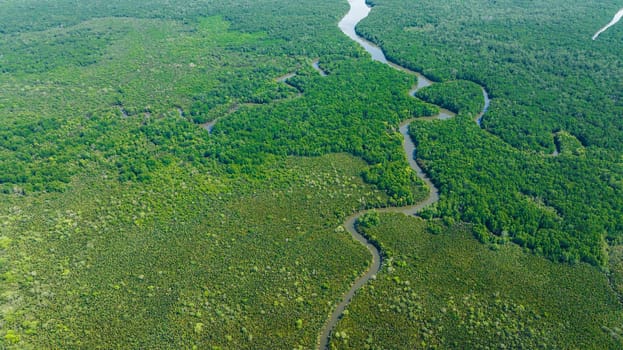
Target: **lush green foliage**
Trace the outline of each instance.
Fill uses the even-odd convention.
[[[174,152],[183,160],[201,161],[203,153],[197,148],[206,149],[206,133],[179,117],[196,101],[211,103],[218,99],[232,100],[244,95],[248,100],[261,96],[280,96],[281,87],[266,77],[279,72],[272,62],[274,58],[258,55],[250,62],[235,53],[234,49],[242,51],[261,37],[254,35],[229,32],[227,23],[217,18],[201,20],[194,30],[178,23],[126,19],[86,22],[81,27],[104,31],[108,28],[124,28],[125,36],[109,43],[110,47],[100,61],[85,67],[72,66],[61,57],[48,61],[47,70],[35,75],[4,74],[3,91],[7,91],[0,103],[3,127],[0,149],[3,165],[0,169],[0,176],[5,191],[56,190],[83,166],[84,159],[119,168],[121,178],[143,180],[149,177],[148,172],[162,163],[169,163]],[[241,73],[249,73],[244,79],[229,79],[232,64]],[[236,86],[237,95],[230,95],[231,86]],[[23,57],[23,64],[29,65],[28,57]],[[211,91],[212,101],[204,97]],[[45,52],[45,47],[34,47]]]
[[[483,121],[483,126],[516,147],[544,151],[553,151],[552,131],[565,130],[579,138],[584,145],[601,147],[621,151],[623,146],[622,120],[623,66],[618,56],[623,48],[620,38],[621,26],[613,27],[595,42],[590,39],[594,32],[608,22],[620,7],[618,1],[576,1],[558,0],[542,2],[457,0],[445,1],[374,0],[374,12],[357,28],[364,35],[381,44],[389,57],[403,65],[425,73],[436,80],[468,79],[485,86],[494,99],[491,112]]]
[[[325,79],[309,68],[309,59],[281,57],[275,45],[287,43],[290,39],[229,31],[229,25],[218,18],[197,19],[191,26],[172,21],[128,19],[90,20],[75,27],[96,32],[105,32],[111,28],[118,34],[100,39],[110,47],[87,66],[81,62],[91,57],[76,55],[75,62],[53,53],[66,53],[62,38],[67,37],[82,41],[79,29],[51,29],[38,36],[31,33],[11,35],[5,39],[8,44],[24,41],[15,37],[33,36],[38,40],[28,46],[30,51],[50,53],[45,66],[32,68],[40,63],[30,56],[22,57],[23,66],[12,56],[7,57],[6,72],[14,73],[14,64],[29,73],[38,72],[41,76],[11,74],[5,86],[15,92],[5,97],[4,111],[10,115],[1,150],[6,150],[0,175],[5,192],[16,192],[62,189],[72,175],[79,171],[81,157],[117,166],[122,180],[148,180],[152,169],[171,162],[170,153],[177,153],[184,161],[205,162],[204,155],[232,165],[229,170],[254,171],[245,164],[262,162],[260,151],[273,154],[314,155],[345,151],[365,158],[373,167],[365,172],[368,180],[391,193],[393,203],[412,203],[418,196],[412,194],[421,184],[407,166],[400,152],[401,137],[394,130],[400,121],[410,117],[434,113],[434,108],[408,97],[406,93],[412,83],[412,78],[373,63],[333,56],[326,64],[326,70],[333,74]],[[220,117],[235,105],[247,106],[221,122],[215,130],[213,139],[206,141],[207,135],[179,118],[180,114],[198,123]],[[274,80],[288,65],[299,74],[285,84]],[[351,86],[361,86],[358,99],[351,99]],[[61,39],[50,42],[45,38],[61,35]],[[25,85],[36,78],[38,86]],[[71,115],[58,115],[58,111],[70,111]],[[33,152],[31,144],[43,145]],[[84,81],[94,82],[85,90]],[[68,42],[73,50],[81,48]],[[279,56],[280,66],[274,63]]]
[[[150,183],[120,184],[113,179],[103,180],[90,176],[75,182],[67,192],[6,199],[1,205],[0,251],[2,262],[0,291],[2,307],[3,337],[6,345],[13,334],[21,339],[14,346],[19,349],[66,348],[182,348],[219,346],[238,349],[312,347],[334,301],[367,266],[367,253],[344,230],[337,230],[345,216],[384,196],[364,184],[358,175],[365,163],[350,156],[340,154],[316,158],[291,158],[270,164],[264,172],[267,180],[230,179],[201,173],[192,167],[169,166],[159,170]]]
[[[510,240],[546,256],[563,261],[576,262],[580,260],[604,266],[606,257],[604,237],[616,241],[623,227],[619,216],[623,209],[620,194],[621,188],[611,186],[612,177],[604,176],[594,179],[591,174],[604,163],[590,157],[579,157],[562,153],[559,157],[537,156],[530,152],[519,151],[502,142],[498,138],[479,129],[472,119],[460,115],[453,120],[431,123],[413,123],[410,130],[417,140],[417,155],[435,182],[439,185],[442,199],[436,206],[427,210],[425,216],[450,216],[484,226],[478,237],[483,241]],[[487,230],[496,235],[491,237]]]
[[[440,123],[414,123],[410,130],[418,146],[417,156],[441,192],[443,200],[427,214],[435,216],[449,216],[481,225],[478,236],[483,241],[510,240],[556,260],[575,262],[580,260],[600,265],[608,263],[606,242],[619,243],[623,229],[623,165],[620,160],[621,120],[620,89],[622,69],[616,55],[621,43],[604,37],[594,42],[589,39],[594,27],[599,29],[601,16],[585,16],[586,8],[591,8],[591,13],[601,14],[607,6],[600,2],[546,2],[524,7],[510,0],[491,3],[472,1],[435,2],[429,1],[378,0],[372,16],[363,21],[360,32],[381,43],[391,59],[447,82],[420,91],[418,96],[461,113],[457,119]],[[483,132],[468,118],[474,115],[476,88],[456,78],[479,82],[487,88],[492,98],[491,107],[482,120]],[[550,156],[555,149],[560,154],[557,158]]]
[[[381,214],[379,225],[360,226],[364,233],[381,241],[389,256],[377,278],[357,294],[338,325],[330,347],[337,349],[421,349],[558,348],[604,349],[620,348],[622,315],[615,311],[619,306],[616,294],[608,288],[608,280],[593,267],[583,264],[572,266],[554,263],[527,253],[513,245],[501,245],[492,250],[472,239],[470,227],[462,224],[446,227],[439,221],[428,222],[398,214]]]
[[[416,96],[421,99],[447,109],[455,113],[461,112],[466,115],[477,116],[483,109],[483,97],[481,87],[470,81],[458,81],[440,82],[417,91]]]
[[[620,122],[611,120],[620,109],[620,68],[612,47],[596,41],[593,54],[562,32],[564,48],[548,38],[560,29],[547,27],[547,36],[534,33],[534,22],[556,6],[507,10],[508,0],[487,7],[491,11],[527,21],[523,34],[496,22],[483,37],[468,20],[487,10],[474,1],[445,3],[382,0],[362,31],[382,44],[392,58],[444,82],[418,92],[419,100],[407,96],[414,78],[373,61],[335,26],[348,7],[346,1],[212,0],[133,2],[129,1],[12,0],[0,2],[0,314],[0,347],[20,349],[91,348],[311,348],[333,305],[368,265],[368,254],[340,226],[349,214],[366,208],[417,202],[428,193],[405,161],[397,126],[405,119],[435,114],[438,109],[422,99],[460,112],[456,119],[443,122],[416,122],[411,130],[418,143],[418,157],[442,192],[442,202],[422,215],[474,222],[474,234],[493,245],[512,241],[545,255],[567,261],[606,264],[605,242],[620,242],[623,170],[620,158]],[[608,344],[594,329],[600,326],[617,337],[620,305],[614,305],[602,275],[584,265],[556,266],[508,247],[493,254],[460,235],[457,242],[499,259],[526,261],[520,277],[547,271],[552,282],[570,288],[539,291],[533,283],[524,295],[491,277],[462,294],[454,316],[467,322],[444,330],[459,342],[476,341],[471,331],[491,337],[475,309],[488,315],[499,314],[501,327],[533,331],[551,344],[564,344],[563,329],[574,344],[584,344],[579,335],[586,331],[596,344]],[[359,223],[390,259],[387,268],[403,267],[401,227],[390,226],[372,212]],[[469,80],[486,85],[495,99],[481,131],[470,118],[482,107],[481,89]],[[610,255],[613,285],[619,287],[623,269],[616,245]],[[424,22],[465,8],[460,21],[436,21],[443,34]],[[436,313],[439,300],[408,299],[403,302]],[[509,293],[499,304],[492,305],[493,285]],[[577,280],[594,294],[580,301],[585,289],[574,290],[567,282]],[[444,288],[451,283],[432,278],[419,287]],[[535,296],[549,291],[560,294],[556,303]],[[211,134],[198,125],[218,119]],[[329,76],[322,76],[310,66],[315,59]],[[357,320],[365,328],[382,319],[367,318]],[[563,29],[580,28],[585,22],[564,22]],[[402,217],[380,216],[397,225],[403,225]],[[576,324],[572,313],[591,315]],[[502,334],[509,344],[520,344],[508,333]],[[430,224],[429,231],[440,233],[444,228]],[[483,276],[484,272],[465,271],[464,275]],[[556,336],[538,333],[541,325]],[[548,156],[556,148],[561,156]],[[595,309],[582,309],[591,301]]]
[[[336,229],[347,215],[362,208],[415,201],[427,192],[406,165],[396,127],[402,119],[434,113],[436,108],[407,96],[413,78],[368,61],[333,24],[346,5],[319,1],[316,7],[289,2],[274,13],[275,4],[241,1],[208,9],[213,18],[195,14],[180,22],[177,8],[146,4],[115,3],[75,8],[75,18],[66,17],[67,2],[59,1],[53,9],[35,2],[27,15],[41,18],[38,22],[3,20],[1,72],[0,123],[0,181],[2,185],[0,249],[1,261],[2,346],[17,348],[134,348],[141,347],[308,348],[315,345],[317,334],[336,299],[367,266],[366,253],[348,234]],[[309,66],[314,56],[331,52],[320,64],[331,75],[323,79]],[[317,156],[344,151],[364,158],[368,164],[343,154],[312,158],[292,158],[287,155]],[[195,124],[222,117],[211,135]],[[9,2],[1,16],[17,15],[18,2]],[[292,71],[298,75],[284,83],[275,78]],[[381,189],[382,193],[363,184],[361,174]],[[362,86],[355,100],[353,86]],[[318,17],[319,10],[336,15]],[[251,12],[241,12],[238,6],[248,6]],[[197,4],[186,4],[183,13]],[[308,35],[310,30],[325,39]]]
[[[248,165],[261,162],[265,153],[314,156],[335,152],[347,152],[361,157],[371,165],[363,177],[369,182],[388,192],[392,198],[392,203],[409,204],[422,197],[421,183],[409,168],[401,147],[402,137],[396,130],[401,120],[434,113],[435,109],[408,96],[407,92],[413,79],[388,67],[380,67],[374,62],[335,58],[325,66],[330,75],[324,78],[309,67],[287,82],[303,93],[300,97],[264,106],[252,106],[244,108],[224,119],[215,126],[212,133],[216,147],[206,154],[234,167],[242,166],[248,169]],[[351,86],[357,86],[356,98],[352,98]],[[413,190],[420,186],[420,192],[415,198]]]

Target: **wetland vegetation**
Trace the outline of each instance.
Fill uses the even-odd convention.
[[[590,37],[619,10],[615,1],[554,1],[529,5],[517,0],[480,1],[374,0],[371,14],[356,27],[358,33],[382,48],[388,59],[438,82],[410,96],[416,77],[373,60],[363,49],[340,31],[337,25],[350,6],[347,1],[323,0],[306,3],[278,0],[107,2],[58,0],[54,2],[8,0],[0,4],[0,347],[12,349],[101,348],[314,349],[327,319],[354,281],[368,269],[371,256],[343,227],[347,217],[367,209],[418,204],[430,193],[406,160],[399,128],[412,118],[409,131],[417,147],[414,156],[439,192],[439,201],[414,217],[383,212],[364,216],[357,229],[380,249],[384,262],[378,275],[355,295],[329,341],[330,348],[623,348],[622,276],[623,190],[623,124],[620,26],[613,26],[593,41]],[[473,121],[483,108],[482,86],[490,93],[491,105],[480,126]],[[416,119],[436,115],[442,107],[457,113],[449,120]]]

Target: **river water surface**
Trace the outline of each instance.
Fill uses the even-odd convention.
[[[604,32],[611,27],[620,21],[623,16],[623,8],[618,11],[610,22],[605,26],[598,31],[592,38],[592,40],[596,40],[600,34]]]

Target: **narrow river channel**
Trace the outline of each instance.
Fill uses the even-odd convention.
[[[332,332],[356,292],[362,287],[380,271],[382,265],[381,254],[378,248],[369,242],[356,228],[357,219],[370,210],[357,213],[347,218],[344,226],[354,239],[362,243],[370,252],[372,256],[372,261],[366,272],[355,281],[348,292],[344,294],[341,301],[334,310],[324,326],[318,340],[318,349],[323,350],[328,349]],[[343,33],[363,47],[371,56],[373,60],[386,64],[396,69],[417,77],[417,84],[409,93],[412,97],[420,89],[433,84],[433,82],[421,74],[388,61],[381,48],[357,34],[355,28],[360,21],[367,17],[371,10],[363,0],[349,0],[350,10],[338,24]],[[430,180],[414,159],[415,146],[408,133],[410,123],[415,119],[410,119],[401,123],[399,130],[403,137],[403,148],[410,167],[429,188],[429,195],[422,201],[412,206],[373,209],[378,212],[396,212],[408,215],[414,215],[425,207],[435,203],[439,200],[439,191]],[[481,113],[476,116],[475,120],[478,125],[489,106],[489,98],[486,90],[482,88],[485,104]],[[454,117],[455,113],[441,108],[439,115],[425,119],[446,119]]]

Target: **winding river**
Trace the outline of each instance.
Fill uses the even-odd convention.
[[[331,334],[337,323],[356,292],[379,272],[382,264],[380,251],[356,230],[355,224],[358,218],[371,210],[365,210],[357,213],[347,218],[344,227],[352,236],[356,240],[363,244],[370,252],[373,258],[368,270],[354,282],[349,291],[343,296],[341,301],[336,307],[325,324],[318,340],[318,349],[323,350],[328,349]],[[433,84],[433,82],[421,74],[388,61],[381,48],[358,35],[355,30],[356,25],[363,19],[367,17],[371,10],[363,0],[348,0],[350,7],[349,11],[338,24],[343,33],[358,43],[371,55],[373,60],[386,64],[394,68],[417,77],[417,84],[409,93],[412,97],[420,89]],[[425,207],[435,203],[439,200],[439,191],[413,158],[415,146],[408,133],[409,125],[414,119],[409,119],[400,124],[399,130],[403,137],[403,148],[410,167],[416,172],[417,176],[425,182],[429,189],[429,193],[426,199],[414,205],[402,207],[394,207],[378,209],[371,209],[378,212],[385,212],[402,213],[406,215],[414,215]],[[485,104],[483,110],[474,119],[479,126],[483,116],[489,108],[490,101],[487,91],[482,87],[483,96]],[[432,117],[417,119],[447,119],[456,115],[452,112],[441,108],[439,115]]]

